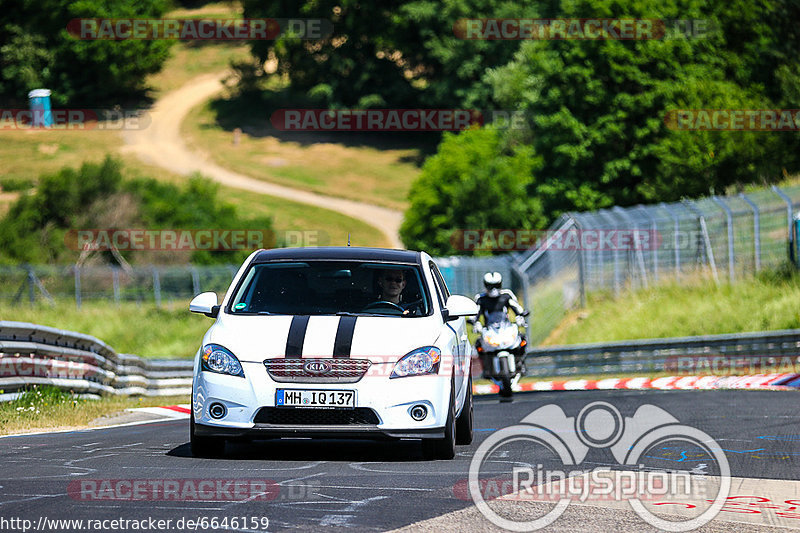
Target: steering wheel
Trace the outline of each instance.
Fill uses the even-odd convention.
[[[365,306],[363,310],[365,311],[376,308],[381,307],[387,307],[395,309],[403,313],[404,309],[400,306],[392,302],[384,300],[380,300],[382,301],[377,301],[369,304]]]

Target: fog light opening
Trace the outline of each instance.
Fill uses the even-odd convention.
[[[410,416],[416,421],[421,421],[425,419],[427,415],[427,408],[422,405],[417,405],[412,407],[410,411]]]
[[[213,403],[209,408],[209,413],[212,418],[217,419],[221,419],[227,414],[227,410],[223,404],[217,403]]]

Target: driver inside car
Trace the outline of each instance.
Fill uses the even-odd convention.
[[[417,314],[421,303],[419,300],[414,302],[404,302],[403,293],[407,286],[407,280],[404,270],[390,269],[388,270],[383,270],[377,275],[378,302],[387,302],[401,310],[403,315],[412,315]]]
[[[402,293],[406,286],[405,273],[401,270],[387,270],[380,273],[377,281],[379,290],[378,299],[382,301],[387,301],[402,307]]]

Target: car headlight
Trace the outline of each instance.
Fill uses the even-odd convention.
[[[203,351],[201,357],[201,366],[202,370],[235,376],[244,377],[242,366],[236,357],[227,349],[219,345],[214,344],[210,344],[203,347]]]
[[[403,377],[438,373],[441,359],[441,349],[431,346],[416,349],[403,356],[395,365],[389,379]]]

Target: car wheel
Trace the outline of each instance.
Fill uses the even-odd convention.
[[[453,459],[455,455],[456,438],[455,409],[454,382],[451,381],[451,390],[448,414],[447,420],[445,426],[445,434],[443,439],[424,439],[422,442],[425,456],[432,459]]]
[[[473,403],[472,380],[471,374],[468,380],[468,389],[466,393],[465,402],[460,415],[456,421],[456,444],[461,445],[468,445],[472,443],[473,437],[474,412]]]
[[[226,442],[224,438],[216,437],[200,436],[196,435],[194,416],[192,412],[190,419],[190,443],[192,455],[196,457],[207,458],[219,457],[224,455]]]

